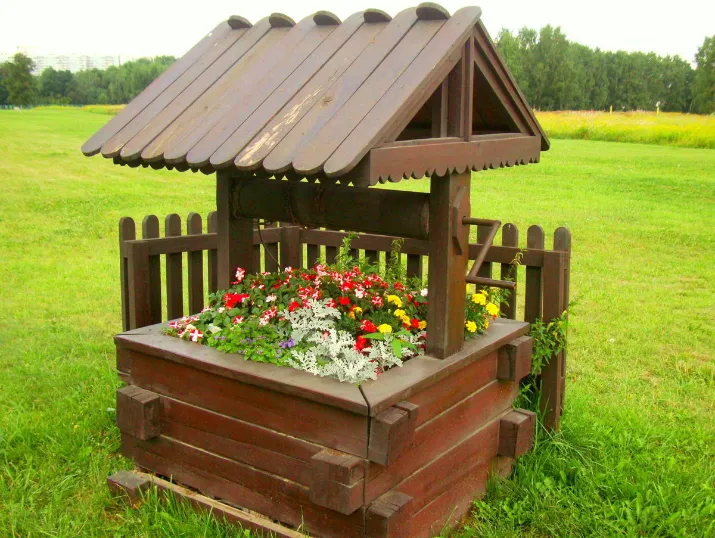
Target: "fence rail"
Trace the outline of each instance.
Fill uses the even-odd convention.
[[[186,232],[182,234],[182,220],[176,213],[165,217],[164,236],[160,236],[159,219],[153,215],[146,216],[141,222],[141,238],[137,237],[136,225],[133,219],[124,216],[119,223],[122,311],[123,329],[128,330],[199,312],[205,304],[206,294],[217,291],[217,255],[216,214],[212,212],[207,215],[206,231],[200,214],[190,213],[186,220]],[[523,292],[515,293],[500,307],[505,317],[532,322],[538,319],[549,321],[560,316],[568,306],[571,239],[568,229],[559,227],[553,234],[553,250],[546,249],[544,231],[540,226],[532,225],[527,230],[525,248],[519,246],[519,231],[514,224],[505,224],[501,230],[501,244],[490,246],[476,274],[483,279],[512,279]],[[313,267],[321,258],[332,264],[347,233],[277,224],[255,228],[253,240],[254,266],[270,272],[287,267]],[[563,405],[566,351],[552,359],[542,372],[541,378],[543,406],[546,412],[545,423],[551,426],[557,424]],[[394,237],[371,234],[361,234],[351,242],[353,258],[365,258],[372,263],[385,264],[391,254]],[[429,250],[428,240],[407,239],[402,243],[401,256],[408,276],[424,280]],[[469,243],[469,260],[476,259],[489,232],[489,225],[477,227],[477,243]]]

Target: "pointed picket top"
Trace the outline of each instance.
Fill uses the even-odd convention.
[[[365,186],[408,178],[539,162],[539,153],[549,148],[548,140],[481,22],[479,7],[465,7],[452,14],[437,4],[426,2],[392,16],[376,8],[358,12],[342,21],[330,11],[318,11],[297,23],[287,15],[276,12],[255,23],[235,14],[214,29],[81,147],[87,157],[99,153],[121,165],[209,172],[231,167],[243,174],[337,181]]]

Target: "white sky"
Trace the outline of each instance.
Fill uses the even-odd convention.
[[[14,52],[17,47],[28,47],[32,54],[63,53],[110,54],[128,56],[181,55],[222,20],[233,14],[241,15],[254,22],[271,12],[282,12],[297,20],[320,9],[328,8],[342,18],[367,7],[377,7],[393,15],[405,7],[418,4],[420,0],[343,0],[339,1],[313,0],[212,1],[127,0],[114,4],[85,0],[3,0],[0,4],[0,52]],[[679,55],[691,63],[706,35],[715,35],[715,0],[681,0],[677,2],[618,0],[584,1],[574,0],[473,0],[473,2],[442,0],[441,4],[451,12],[472,2],[482,7],[485,26],[494,35],[503,27],[515,30],[523,26],[539,28],[547,24],[560,25],[570,40],[606,50],[653,51],[661,55]]]

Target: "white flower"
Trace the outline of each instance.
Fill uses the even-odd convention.
[[[217,311],[219,314],[224,312],[225,311],[225,307],[222,306],[217,309]]]
[[[265,302],[267,303],[276,301],[277,297],[275,294],[271,294],[266,297]]]
[[[420,295],[424,297],[426,297],[428,294],[428,289],[426,288],[422,288],[424,289],[420,290]]]

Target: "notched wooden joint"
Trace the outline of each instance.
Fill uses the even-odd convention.
[[[398,491],[391,491],[384,494],[371,504],[367,509],[366,522],[366,536],[370,538],[386,538],[396,536],[404,536],[404,526],[408,520],[409,505],[412,497]]]
[[[117,418],[117,425],[122,432],[141,440],[148,440],[158,436],[161,432],[162,405],[160,397],[156,394],[133,385],[118,389],[116,406]]]
[[[498,351],[498,359],[497,378],[501,380],[519,381],[530,373],[531,369],[531,361],[533,349],[533,339],[528,336],[522,336],[501,347]]]
[[[371,419],[369,444],[368,445],[368,459],[372,462],[385,466],[389,465],[396,460],[412,445],[418,410],[418,406],[409,402],[400,402]]]
[[[502,418],[500,422],[498,455],[507,457],[516,458],[529,451],[533,445],[535,431],[536,415],[531,411],[520,409],[515,409]]]
[[[311,457],[311,480],[309,492],[309,497],[312,503],[349,515],[362,506],[364,497],[365,460],[355,456],[331,449],[325,449]]]
[[[133,507],[137,507],[141,502],[143,493],[151,484],[150,480],[132,471],[120,471],[107,478],[107,484],[111,493],[115,496],[125,496]]]

